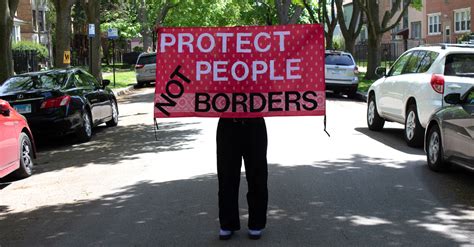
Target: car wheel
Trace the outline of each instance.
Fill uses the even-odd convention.
[[[113,127],[118,125],[118,109],[117,104],[115,100],[112,100],[112,119],[110,121],[106,122],[106,125],[109,127]]]
[[[20,166],[12,175],[18,178],[25,178],[31,176],[34,163],[33,162],[33,149],[31,141],[29,137],[26,133],[22,132],[20,135],[19,140],[20,146],[19,150],[20,154]]]
[[[353,89],[350,89],[350,91],[348,91],[347,96],[349,96],[347,97],[352,99],[356,98],[357,94],[357,88]]]
[[[448,170],[448,165],[444,162],[442,142],[441,139],[441,133],[438,125],[433,125],[429,130],[428,135],[426,139],[426,152],[428,165],[431,170],[439,172]]]
[[[405,139],[408,145],[414,147],[418,147],[422,146],[423,142],[424,130],[419,121],[416,106],[416,104],[411,104],[408,108],[408,110],[406,114],[405,123]]]
[[[138,88],[142,88],[144,86],[145,82],[139,81],[137,81],[136,87]]]
[[[378,131],[382,129],[384,125],[385,121],[382,117],[380,117],[377,111],[376,103],[375,100],[375,96],[371,95],[373,96],[370,96],[367,108],[367,123],[370,130]]]
[[[92,136],[92,123],[90,115],[88,111],[83,111],[82,116],[81,115],[82,122],[81,126],[78,130],[77,132],[77,136],[80,142],[86,142],[90,140]]]

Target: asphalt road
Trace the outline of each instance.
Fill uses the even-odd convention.
[[[92,141],[84,144],[76,144],[72,138],[47,140],[40,143],[35,176],[19,181],[0,179],[0,246],[253,246],[474,246],[474,174],[460,169],[443,174],[434,173],[427,168],[423,150],[408,147],[404,144],[402,125],[388,123],[382,132],[372,132],[367,129],[365,121],[366,103],[329,95],[327,104],[329,137],[323,132],[323,119],[319,117],[266,118],[269,140],[268,154],[269,168],[269,200],[268,225],[261,240],[253,241],[246,238],[247,210],[245,195],[247,189],[244,176],[241,181],[241,222],[243,228],[228,242],[218,241],[217,184],[215,154],[215,135],[217,120],[194,118],[159,120],[159,130],[154,131],[152,115],[153,88],[146,88],[121,98],[119,103],[120,117],[119,126],[112,128],[98,127]]]

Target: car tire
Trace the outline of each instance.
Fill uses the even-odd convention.
[[[357,93],[357,88],[353,88],[355,89],[350,89],[347,94],[348,98],[354,99],[355,97],[356,99]]]
[[[429,130],[427,134],[426,143],[426,148],[427,162],[430,169],[437,172],[442,172],[448,170],[449,166],[444,160],[442,141],[441,133],[438,125],[433,125]]]
[[[378,131],[382,129],[385,123],[385,120],[381,117],[379,115],[377,110],[375,96],[371,95],[368,102],[367,109],[367,124],[369,129],[374,131]]]
[[[136,87],[139,88],[145,87],[144,86],[145,82],[139,81],[137,81]]]
[[[82,112],[81,116],[82,124],[81,122],[81,127],[77,130],[76,134],[78,138],[79,142],[88,142],[92,137],[92,123],[91,116],[89,112],[85,110],[85,111]]]
[[[118,125],[118,108],[117,104],[115,100],[112,100],[111,104],[112,106],[112,119],[106,122],[106,126],[109,127],[113,127]]]
[[[407,145],[413,147],[421,147],[423,143],[424,132],[424,128],[421,125],[418,117],[416,104],[410,104],[406,113],[405,122],[405,126],[404,135]]]
[[[29,137],[26,133],[22,132],[19,137],[20,149],[19,147],[20,157],[20,166],[12,175],[17,178],[24,178],[28,177],[32,175],[34,162],[33,161],[33,148],[32,143]]]

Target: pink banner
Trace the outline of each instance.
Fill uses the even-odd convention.
[[[243,118],[277,116],[313,116],[325,114],[324,33],[321,25],[286,25],[282,26],[264,26],[193,28],[158,28],[155,99],[154,118],[171,117],[216,117]]]

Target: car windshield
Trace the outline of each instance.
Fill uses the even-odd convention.
[[[451,54],[446,57],[445,70],[444,74],[450,76],[474,77],[474,54]]]
[[[326,65],[332,65],[349,66],[354,65],[354,63],[352,59],[349,55],[345,54],[325,54],[325,61]]]
[[[4,93],[20,91],[26,91],[38,89],[45,89],[49,90],[54,89],[60,89],[64,87],[66,80],[66,73],[56,73],[54,74],[43,74],[23,76],[16,76],[9,79],[0,87],[0,93],[4,94]]]
[[[137,64],[141,64],[144,65],[148,64],[152,64],[156,63],[156,55],[147,55],[145,56],[141,56],[138,61]]]

